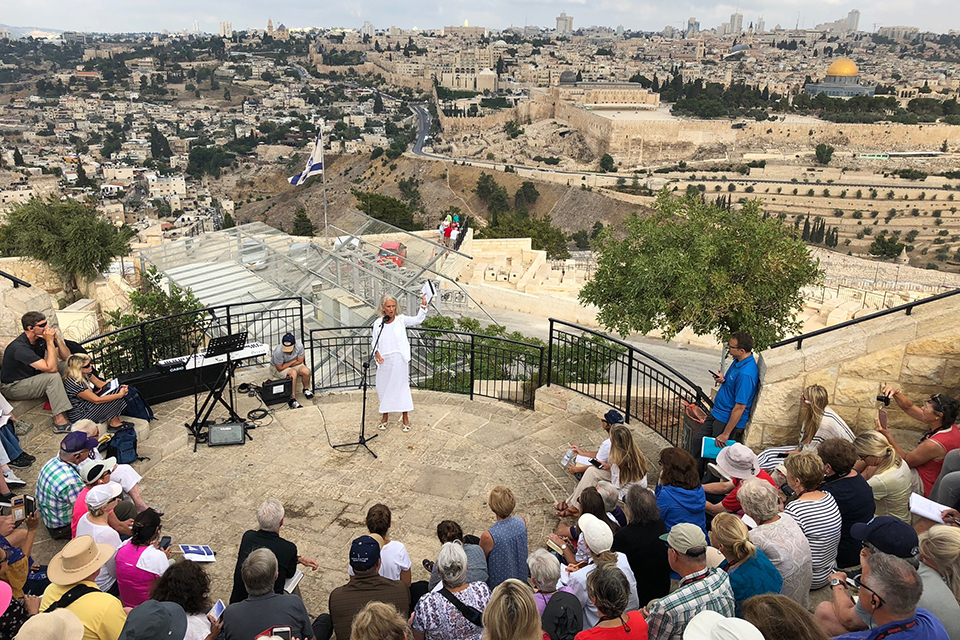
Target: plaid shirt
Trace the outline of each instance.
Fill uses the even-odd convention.
[[[49,528],[55,528],[70,525],[74,506],[78,496],[84,487],[76,468],[58,457],[54,457],[41,469],[37,482],[36,498],[42,521]]]
[[[648,639],[653,640],[681,640],[686,626],[693,617],[704,610],[712,610],[726,617],[733,617],[735,613],[735,600],[727,573],[720,568],[709,568],[692,574],[681,580],[679,588],[674,592],[662,598],[650,607],[647,620],[648,626]]]

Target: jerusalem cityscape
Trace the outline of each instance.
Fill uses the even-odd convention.
[[[828,2],[641,5],[594,0],[438,5],[360,2],[342,6],[102,2],[36,0],[0,12],[0,640],[726,640],[960,640],[960,14],[950,2],[849,5]]]

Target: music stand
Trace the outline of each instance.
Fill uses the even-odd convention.
[[[218,402],[227,409],[231,420],[235,422],[244,422],[237,413],[233,405],[233,389],[231,383],[233,376],[234,364],[231,358],[230,354],[243,349],[247,343],[248,331],[212,338],[203,354],[204,359],[225,355],[227,359],[223,370],[211,388],[207,386],[208,394],[200,409],[196,411],[193,423],[187,426],[194,438],[194,451],[200,438],[202,429],[206,425],[213,410]],[[229,402],[223,399],[223,391],[229,387]],[[199,362],[195,361],[193,365],[199,369]]]

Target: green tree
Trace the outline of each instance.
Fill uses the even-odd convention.
[[[222,229],[227,229],[232,228],[236,226],[236,224],[232,216],[229,212],[225,212],[223,215]]]
[[[173,155],[166,137],[155,126],[150,129],[150,139],[151,155],[154,160],[164,160],[169,159]]]
[[[127,227],[119,228],[98,214],[94,208],[71,199],[62,202],[52,198],[48,200],[34,199],[13,208],[6,216],[4,224],[0,226],[0,236],[6,240],[8,251],[15,255],[29,257],[45,262],[62,280],[67,298],[72,300],[75,296],[80,279],[93,280],[107,269],[114,258],[129,254],[129,241],[134,232]]]
[[[379,92],[377,92],[374,99],[373,110],[374,114],[381,114],[384,110],[384,106],[382,98]]]
[[[600,167],[601,171],[606,172],[616,172],[616,167],[615,162],[612,156],[608,154],[604,154],[600,160]]]
[[[532,181],[524,181],[519,189],[516,191],[514,199],[516,209],[517,208],[527,208],[535,204],[540,195],[535,185]]]
[[[14,166],[23,166],[25,165],[23,157],[19,149],[15,147],[14,152]]]
[[[316,228],[308,216],[305,207],[301,206],[296,209],[293,224],[292,235],[297,236],[314,236]]]
[[[821,143],[816,146],[815,152],[818,163],[825,165],[829,164],[830,161],[835,150],[832,146],[822,143]]]
[[[365,192],[355,188],[350,191],[357,199],[357,207],[361,212],[405,230],[420,230],[422,226],[414,222],[412,213],[405,203],[394,198],[371,192]]]
[[[225,88],[223,94],[223,99],[226,101],[230,101],[232,97],[229,88]]]
[[[590,240],[588,232],[582,228],[571,235],[571,240],[573,240],[578,250],[588,250],[590,247]]]
[[[802,306],[801,288],[818,281],[821,275],[817,262],[811,258],[805,245],[776,217],[764,217],[760,201],[754,200],[730,209],[695,198],[675,198],[665,189],[658,196],[652,216],[631,215],[625,223],[626,236],[619,240],[606,230],[594,245],[597,255],[597,268],[593,278],[581,288],[580,301],[598,306],[600,324],[625,336],[634,330],[645,334],[656,329],[669,339],[687,326],[699,335],[713,335],[725,341],[733,331],[750,331],[759,350],[801,328],[796,316]]]
[[[516,120],[512,120],[507,122],[504,126],[504,131],[510,139],[514,139],[518,137],[524,133],[524,130]]]
[[[869,248],[870,254],[887,259],[894,259],[901,253],[905,246],[905,244],[898,242],[897,236],[886,236],[885,232],[881,232],[872,242]]]

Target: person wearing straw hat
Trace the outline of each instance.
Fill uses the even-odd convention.
[[[119,600],[110,594],[101,592],[94,581],[100,570],[114,555],[114,549],[111,545],[97,542],[90,536],[80,536],[67,543],[61,551],[52,558],[48,566],[48,577],[51,583],[45,590],[40,603],[40,612],[51,610],[67,609],[79,618],[84,627],[83,640],[118,640],[127,617]]]
[[[776,483],[768,473],[761,469],[757,455],[748,447],[740,443],[735,443],[722,449],[717,458],[715,468],[720,471],[728,480],[704,485],[705,493],[711,495],[724,495],[723,499],[716,503],[712,503],[709,497],[705,506],[707,514],[712,516],[726,512],[741,514],[742,510],[737,494],[743,481],[748,478],[755,477],[765,481],[777,488]]]
[[[51,612],[39,614],[31,617],[23,625],[13,640],[82,640],[85,629],[78,617],[67,609],[58,609]]]

